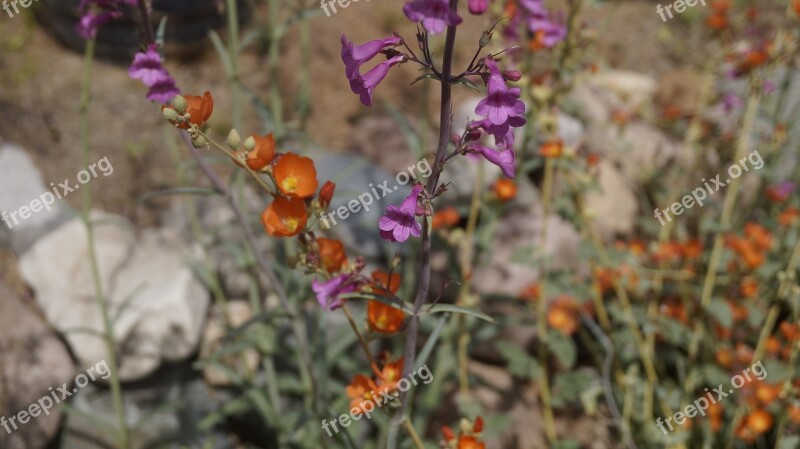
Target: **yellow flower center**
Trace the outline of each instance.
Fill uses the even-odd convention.
[[[381,314],[377,319],[375,324],[378,329],[386,329],[388,322],[388,318],[385,314]]]
[[[288,176],[283,180],[281,184],[282,188],[285,192],[294,192],[297,188],[299,183],[296,176]]]
[[[294,232],[297,228],[299,224],[299,220],[296,218],[284,218],[282,221],[284,225],[287,229],[290,232]]]

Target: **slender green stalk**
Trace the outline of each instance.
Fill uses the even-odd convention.
[[[232,104],[232,117],[233,127],[237,129],[241,129],[242,123],[242,109],[241,104],[242,92],[239,80],[238,59],[239,61],[239,20],[237,0],[226,0],[227,10],[228,34],[228,53],[231,66],[231,74],[230,85],[232,94],[231,98]]]
[[[269,0],[269,29],[270,33],[269,48],[269,71],[270,93],[270,106],[276,128],[280,130],[283,124],[283,117],[281,92],[281,88],[279,79],[280,73],[280,44],[282,35],[279,31],[279,24],[278,17],[280,13],[280,0]]]
[[[131,449],[130,439],[124,407],[121,384],[119,376],[114,332],[102,281],[97,257],[93,226],[91,217],[92,199],[91,186],[86,185],[82,190],[83,194],[83,202],[82,219],[86,227],[87,235],[88,250],[97,303],[102,316],[109,369],[111,373],[108,380],[112,396],[112,400],[119,426],[118,434],[118,443],[121,449]],[[89,108],[91,101],[91,73],[95,51],[95,39],[89,39],[86,43],[84,61],[84,73],[80,108],[83,164],[86,168],[91,164],[90,140]]]

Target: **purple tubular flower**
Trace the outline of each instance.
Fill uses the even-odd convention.
[[[459,25],[463,20],[458,14],[450,9],[448,0],[412,0],[405,4],[403,10],[408,19],[414,22],[421,22],[422,25],[429,34],[434,35],[442,32],[449,26]]]
[[[136,54],[128,72],[131,78],[141,80],[149,89],[146,98],[152,101],[156,101],[163,104],[169,103],[174,96],[178,95],[180,92],[175,83],[175,81],[163,65],[161,57],[159,53],[157,44],[151,43],[145,52],[140,52]]]
[[[368,107],[372,105],[372,95],[374,90],[383,80],[393,66],[403,62],[407,59],[405,55],[397,55],[390,59],[381,63],[362,76],[357,71],[352,77],[348,77],[352,91],[360,96],[361,102]]]
[[[81,17],[79,22],[76,26],[76,32],[85,39],[91,39],[95,38],[99,27],[112,20],[119,19],[122,15],[121,9],[125,6],[136,6],[136,0],[81,0],[79,7]]]
[[[148,92],[146,95],[146,99],[163,104],[168,104],[176,96],[180,94],[180,90],[176,85],[175,79],[168,74],[165,70],[157,75],[152,85],[149,86]]]
[[[486,12],[488,8],[489,0],[469,0],[468,5],[469,12],[475,15],[480,15]]]
[[[523,10],[526,14],[526,20],[528,28],[533,34],[541,34],[540,43],[548,48],[554,47],[566,37],[567,33],[566,27],[553,20],[550,13],[544,5],[543,0],[519,0]]]
[[[722,106],[725,113],[729,114],[736,109],[740,108],[743,103],[740,97],[733,93],[728,93],[723,97]]]
[[[482,129],[488,134],[494,137],[496,146],[509,149],[513,147],[515,140],[514,132],[512,128],[516,128],[524,126],[527,121],[522,115],[509,118],[507,122],[501,125],[496,125],[487,119],[470,122],[468,126],[469,130]]]
[[[331,311],[343,306],[344,300],[341,295],[354,292],[358,287],[358,283],[353,281],[348,282],[350,275],[346,274],[342,274],[327,281],[322,282],[315,279],[312,283],[312,288],[316,295],[318,303],[326,310]]]
[[[419,237],[421,234],[421,225],[416,221],[417,203],[419,195],[423,189],[423,185],[415,185],[411,193],[402,203],[399,207],[391,205],[387,208],[386,213],[379,221],[380,234],[383,239],[395,242],[405,242],[410,236]]]
[[[489,69],[490,73],[488,84],[488,94],[486,98],[480,101],[475,110],[477,114],[487,117],[490,122],[495,125],[503,125],[508,122],[510,118],[523,116],[525,112],[525,106],[523,102],[519,100],[520,94],[520,88],[509,88],[506,84],[502,74],[498,68],[494,60],[487,58],[484,62]]]
[[[498,151],[478,145],[473,145],[469,148],[475,152],[481,154],[485,159],[501,168],[504,175],[509,178],[514,178],[516,169],[515,153],[512,149],[508,148]]]
[[[393,36],[382,39],[374,40],[358,46],[347,40],[346,35],[341,35],[341,58],[345,65],[347,77],[351,79],[358,73],[362,65],[372,59],[384,50],[398,46],[402,44],[403,40],[397,36]]]

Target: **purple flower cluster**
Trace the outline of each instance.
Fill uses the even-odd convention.
[[[458,14],[450,9],[449,0],[412,0],[405,4],[403,10],[408,19],[414,22],[421,23],[424,29],[431,35],[439,34],[449,26],[459,25],[463,20]],[[473,2],[470,2],[471,7]]]
[[[520,89],[508,87],[504,74],[497,66],[497,62],[490,58],[486,58],[484,64],[489,70],[487,85],[488,91],[487,97],[480,101],[475,110],[476,114],[485,117],[481,120],[468,123],[468,140],[474,141],[467,146],[468,151],[482,155],[488,161],[500,167],[504,175],[510,178],[514,177],[516,169],[515,154],[513,150],[514,138],[513,128],[521,127],[526,124],[524,103],[520,99]],[[496,150],[481,145],[476,141],[480,136],[480,130],[494,137]]]
[[[81,16],[80,20],[76,27],[78,34],[85,39],[92,39],[96,37],[97,29],[104,24],[112,20],[119,19],[122,15],[122,9],[126,6],[136,6],[136,0],[81,0],[79,8]]]
[[[162,59],[159,53],[157,44],[151,42],[146,51],[137,53],[129,69],[129,76],[133,79],[142,81],[149,89],[146,99],[164,104],[168,103],[181,92],[177,87],[174,79],[163,65]]]
[[[368,42],[358,46],[347,40],[347,36],[341,35],[341,57],[345,67],[345,73],[349,81],[351,90],[359,96],[362,103],[368,107],[372,105],[372,95],[374,90],[384,79],[392,67],[407,60],[407,55],[395,55],[374,67],[365,74],[361,76],[361,66],[385,51],[389,50],[402,44],[403,40],[398,35]]]

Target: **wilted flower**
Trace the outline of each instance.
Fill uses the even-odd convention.
[[[403,10],[408,19],[412,21],[421,23],[422,25],[429,34],[434,35],[442,32],[449,26],[459,25],[463,20],[456,12],[451,10],[449,6],[449,0],[412,0],[405,4]]]
[[[324,208],[328,207],[333,197],[335,192],[336,184],[330,181],[326,181],[322,188],[321,188],[318,196],[320,207]]]

